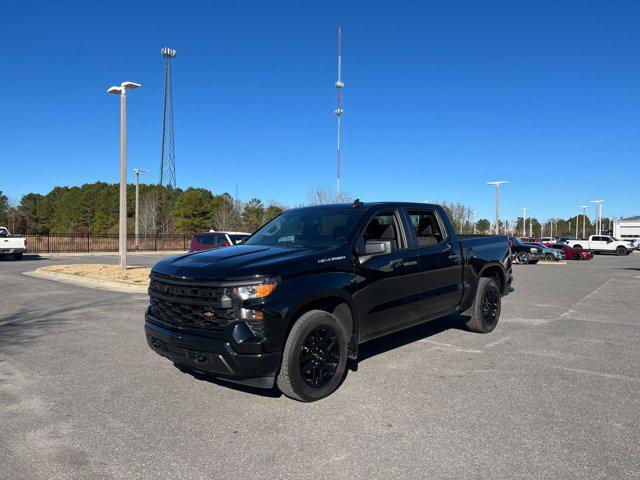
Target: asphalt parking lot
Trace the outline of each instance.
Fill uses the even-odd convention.
[[[335,478],[639,478],[640,470],[640,252],[627,257],[597,256],[591,261],[514,266],[515,292],[504,299],[501,320],[494,332],[485,336],[450,327],[452,322],[438,321],[363,345],[360,358],[336,393],[322,401],[304,405],[273,393],[241,388],[204,380],[182,372],[147,348],[142,327],[146,295],[101,291],[25,276],[22,272],[53,263],[84,262],[116,262],[116,257],[61,257],[0,262],[0,478]],[[132,256],[132,264],[153,264],[160,255]]]

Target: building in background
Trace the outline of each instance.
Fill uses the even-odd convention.
[[[613,236],[622,240],[632,240],[634,239],[640,241],[640,215],[636,216],[615,220],[613,224]]]

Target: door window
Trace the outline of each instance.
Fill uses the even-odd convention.
[[[397,217],[393,211],[389,212],[383,212],[374,216],[367,226],[363,234],[364,242],[371,240],[386,240],[391,242],[392,251],[403,248]]]
[[[415,229],[418,245],[421,247],[436,245],[442,242],[444,238],[441,227],[435,212],[431,211],[409,211],[411,223]]]

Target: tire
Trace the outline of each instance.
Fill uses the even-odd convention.
[[[517,252],[515,256],[515,262],[518,264],[524,264],[528,263],[528,256],[526,252]]]
[[[23,258],[23,253],[14,253],[13,256],[14,260],[22,260]]]
[[[556,259],[556,258],[552,253],[549,253],[545,254],[545,260],[548,261],[555,261]]]
[[[582,258],[581,254],[576,252],[576,253],[573,254],[573,259],[576,260],[581,260]]]
[[[572,247],[576,249],[582,249],[583,247],[579,244],[577,244]]]
[[[482,277],[479,281],[477,290],[472,309],[472,315],[470,320],[466,324],[467,328],[472,331],[479,333],[489,333],[495,328],[499,319],[501,308],[501,296],[499,288],[494,279],[486,277]],[[492,305],[486,305],[485,301],[490,303]]]
[[[342,323],[329,313],[321,310],[312,310],[302,315],[296,322],[291,329],[284,348],[281,368],[277,378],[277,385],[281,392],[288,397],[303,402],[311,402],[327,397],[337,389],[345,373],[347,357],[348,334]],[[301,353],[308,359],[301,360]]]
[[[616,251],[617,255],[621,256],[623,255],[627,255],[627,250],[625,247],[621,246],[620,246],[616,248]]]

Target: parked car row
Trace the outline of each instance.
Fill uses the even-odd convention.
[[[639,247],[635,241],[619,240],[613,237],[605,235],[593,235],[586,239],[579,239],[564,237],[557,239],[550,237],[527,237],[519,238],[510,236],[512,253],[514,263],[523,264],[536,264],[539,260],[556,261],[565,259],[578,260],[591,260],[596,253],[614,253],[618,255],[627,255]]]

